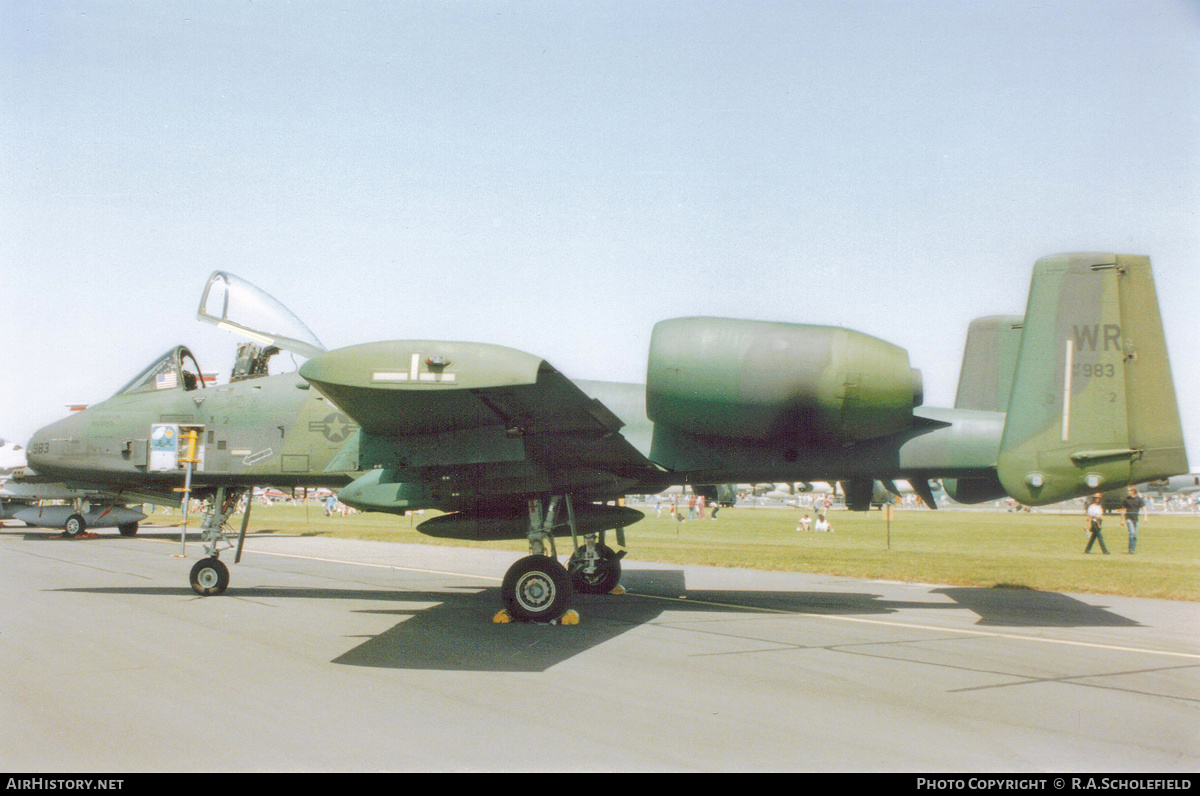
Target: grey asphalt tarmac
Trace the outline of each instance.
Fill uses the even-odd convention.
[[[825,576],[644,564],[626,558],[625,595],[579,598],[579,626],[494,624],[500,578],[517,555],[507,552],[271,535],[252,537],[223,597],[197,598],[186,577],[202,548],[193,542],[180,560],[177,530],[147,529],[131,540],[103,530],[96,539],[61,540],[45,529],[0,527],[0,770],[38,772],[107,771],[695,771],[1192,772],[1200,769],[1200,604],[1098,596],[867,581]]]

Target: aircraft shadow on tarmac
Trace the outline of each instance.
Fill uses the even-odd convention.
[[[699,617],[742,612],[748,617],[782,617],[788,615],[890,615],[903,609],[970,610],[979,616],[979,625],[1035,627],[1138,626],[1136,622],[1062,594],[1011,588],[940,588],[930,593],[944,595],[954,602],[914,602],[889,600],[872,593],[720,590],[687,590],[682,570],[626,570],[622,582],[628,593],[623,596],[577,595],[575,605],[583,621],[570,627],[515,623],[498,625],[490,621],[500,606],[496,587],[465,587],[434,591],[308,588],[238,587],[215,599],[281,600],[304,599],[378,601],[382,607],[355,610],[401,619],[391,627],[366,639],[331,662],[345,665],[401,669],[515,672],[541,672],[637,627],[658,621],[665,611]],[[145,587],[67,588],[74,593],[195,597],[189,588]],[[414,603],[437,603],[428,609],[407,607]],[[405,604],[389,609],[387,603]]]
[[[980,616],[977,625],[1017,627],[1137,627],[1140,623],[1113,613],[1104,607],[1091,605],[1064,594],[1021,588],[947,588],[934,589],[931,593],[947,595],[959,606],[969,609]]]

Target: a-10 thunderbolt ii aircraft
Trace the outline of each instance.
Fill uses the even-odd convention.
[[[528,539],[531,553],[508,569],[501,597],[513,618],[549,621],[563,615],[573,591],[608,592],[620,577],[620,557],[604,541],[611,530],[624,545],[624,530],[643,516],[619,500],[685,483],[700,491],[728,483],[841,481],[849,509],[867,509],[875,480],[906,479],[933,506],[927,479],[944,478],[951,497],[970,503],[1007,496],[1038,506],[1116,486],[1189,472],[1149,259],[1141,256],[1084,253],[1046,257],[1036,264],[1025,315],[987,319],[964,356],[963,378],[971,381],[954,408],[923,407],[921,377],[902,348],[843,328],[705,317],[661,321],[651,336],[646,385],[570,380],[538,356],[491,344],[425,340],[380,341],[325,352],[312,334],[270,298],[229,274],[212,275],[198,317],[257,337],[230,385],[200,390],[194,382],[199,370],[185,348],[175,348],[111,399],[39,431],[30,442],[29,464],[45,477],[159,490],[179,489],[189,475],[191,493],[212,497],[202,530],[208,556],[192,570],[192,586],[202,594],[220,593],[229,579],[218,553],[232,545],[221,529],[240,493],[263,484],[340,486],[339,499],[360,510],[402,513],[425,508],[446,512],[417,526],[428,535],[473,539]],[[310,357],[295,374],[260,376],[262,358],[278,347]],[[292,322],[292,333],[232,310],[268,307]],[[565,568],[556,557],[555,536],[571,538],[574,552]],[[201,450],[184,456],[177,440],[194,432]]]

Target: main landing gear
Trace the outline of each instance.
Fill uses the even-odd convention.
[[[603,543],[603,534],[587,534],[581,543],[576,527],[571,496],[553,496],[545,512],[541,499],[529,500],[530,529],[529,533],[530,555],[518,560],[507,572],[501,585],[501,598],[508,618],[533,622],[552,622],[562,619],[570,608],[574,592],[593,594],[609,593],[618,585],[621,573],[620,560],[624,553],[617,553]],[[565,568],[557,559],[553,532],[560,507],[565,504],[575,550]]]
[[[567,568],[571,579],[571,584],[576,592],[587,594],[606,594],[611,592],[618,586],[621,575],[620,559],[624,556],[624,551],[618,553],[590,535],[585,538],[585,545],[577,549],[568,562]]]
[[[64,526],[64,533],[67,537],[74,538],[82,537],[86,532],[87,525],[83,516],[77,512],[69,516]]]
[[[571,580],[565,567],[554,558],[541,554],[532,554],[517,561],[506,573],[501,588],[503,602],[511,618],[527,621],[553,621],[563,616],[570,607],[572,595]]]
[[[96,535],[88,533],[88,523],[84,515],[90,512],[91,508],[90,503],[80,498],[75,498],[72,503],[72,512],[68,517],[63,526],[63,537],[70,539],[78,539]]]

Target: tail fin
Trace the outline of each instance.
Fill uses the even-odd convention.
[[[1009,495],[1027,504],[1043,505],[1100,490],[1188,472],[1180,420],[1149,259],[1143,256],[1083,253],[1051,256],[1039,260],[1035,267],[997,466],[998,477]]]
[[[1023,317],[1015,315],[977,317],[969,326],[965,346],[954,408],[1004,413],[1008,407],[1023,327]],[[993,472],[989,471],[985,475],[969,478],[944,478],[943,485],[946,493],[958,503],[975,504],[1006,497],[1007,493]]]
[[[1023,316],[983,316],[971,322],[968,330],[954,408],[1004,412],[1008,406],[1023,326]]]

